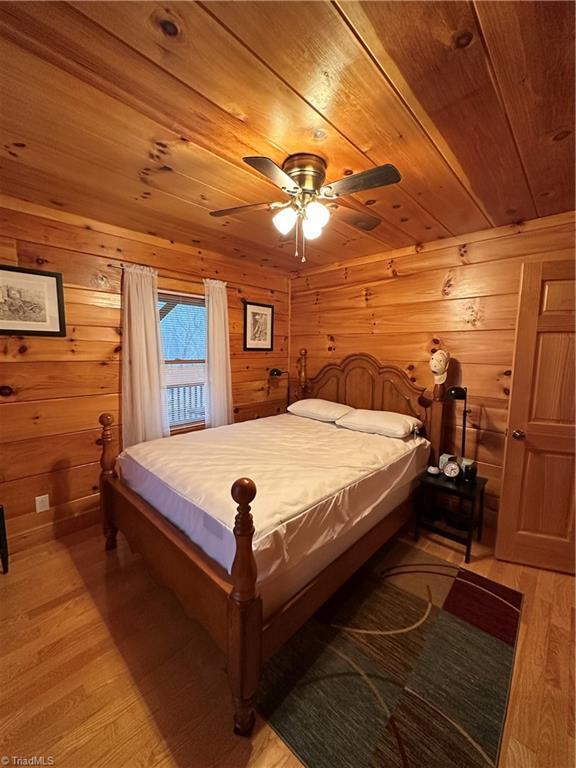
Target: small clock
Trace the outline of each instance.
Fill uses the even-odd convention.
[[[450,480],[455,481],[458,479],[461,473],[461,469],[460,466],[455,458],[452,458],[446,462],[442,470],[445,477]]]

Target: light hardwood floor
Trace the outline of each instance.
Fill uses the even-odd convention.
[[[117,552],[105,557],[99,531],[93,528],[13,555],[9,574],[0,577],[0,755],[53,757],[56,768],[135,768],[141,766],[171,768],[297,768],[301,764],[262,720],[250,742],[231,735],[231,714],[223,658],[200,627],[184,615],[172,593],[156,585],[141,561],[122,543]],[[526,598],[500,768],[572,768],[574,764],[574,581],[571,577],[495,561],[487,547],[477,547],[471,569],[525,593]],[[462,562],[461,548],[422,537],[421,547],[453,562]]]

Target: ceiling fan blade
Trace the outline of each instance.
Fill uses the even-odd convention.
[[[265,203],[249,204],[220,210],[210,211],[210,215],[214,217],[222,217],[232,215],[250,210],[273,210],[284,206],[284,203],[266,202]]]
[[[328,206],[332,213],[337,219],[350,226],[352,226],[364,232],[368,232],[373,230],[382,223],[381,219],[369,213],[357,209],[345,203],[339,199],[337,203],[334,203]]]
[[[269,158],[260,156],[243,157],[243,161],[252,167],[271,181],[278,187],[289,194],[295,194],[300,191],[300,187],[280,167]]]
[[[396,183],[401,180],[401,176],[396,167],[390,164],[386,164],[367,171],[345,177],[326,185],[321,188],[321,195],[328,198],[346,195]]]

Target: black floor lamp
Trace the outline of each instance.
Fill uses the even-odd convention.
[[[467,414],[468,414],[467,403],[467,387],[455,386],[448,388],[445,394],[445,400],[464,400],[462,431],[461,458],[465,458],[466,436]]]

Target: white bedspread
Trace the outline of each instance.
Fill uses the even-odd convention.
[[[423,437],[401,440],[353,431],[289,414],[181,435],[131,446],[118,459],[122,475],[127,484],[182,530],[209,555],[230,572],[235,550],[235,542],[232,530],[236,509],[229,492],[235,479],[246,475],[256,482],[257,494],[252,506],[255,528],[254,549],[262,593],[264,581],[282,583],[280,591],[284,600],[287,592],[295,592],[294,583],[303,584],[329,562],[375,524],[408,495],[412,481],[425,465],[430,444]]]

